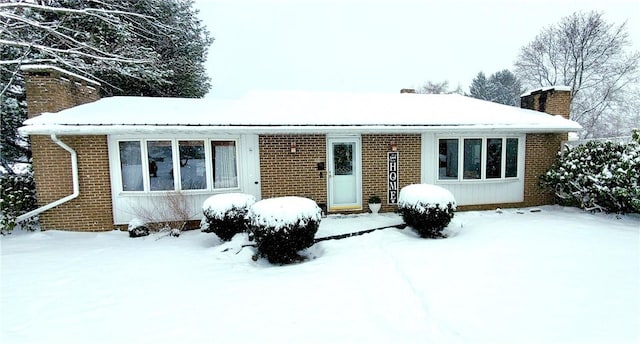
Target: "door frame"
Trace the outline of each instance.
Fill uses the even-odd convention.
[[[326,153],[327,183],[326,187],[327,193],[327,207],[328,211],[353,211],[362,210],[362,141],[360,135],[353,135],[329,136],[326,137]],[[335,205],[333,199],[334,194],[333,189],[333,178],[334,174],[333,157],[333,143],[339,143],[341,142],[354,143],[354,163],[353,167],[355,171],[356,183],[356,202],[351,204]]]

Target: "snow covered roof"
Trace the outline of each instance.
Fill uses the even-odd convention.
[[[138,97],[110,97],[55,113],[46,113],[25,121],[25,126],[20,129],[24,134],[121,134],[155,132],[174,133],[183,132],[187,133],[221,131],[229,133],[235,133],[376,132],[474,131],[479,130],[492,130],[530,132],[556,132],[581,130],[580,124],[561,117],[458,95],[392,94],[356,94],[309,92],[284,92],[269,91],[251,93],[237,100]]]
[[[570,91],[572,90],[570,86],[549,86],[545,87],[542,87],[527,91],[519,96],[522,97],[528,96],[534,93],[542,92],[550,90],[565,91]]]

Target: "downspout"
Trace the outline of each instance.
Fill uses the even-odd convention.
[[[51,140],[59,146],[68,151],[71,155],[72,180],[73,182],[73,193],[70,195],[50,203],[31,211],[21,215],[16,218],[16,222],[20,222],[37,215],[45,211],[60,205],[78,197],[80,193],[79,184],[79,176],[78,169],[77,154],[75,150],[70,147],[57,138],[56,134],[51,134]]]

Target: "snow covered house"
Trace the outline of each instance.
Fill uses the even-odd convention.
[[[201,218],[200,207],[206,198],[215,193],[240,192],[252,194],[258,199],[280,196],[301,196],[313,199],[330,213],[367,211],[367,198],[375,194],[383,199],[383,211],[395,211],[398,191],[407,184],[428,183],[444,186],[453,193],[462,209],[533,206],[550,203],[553,197],[538,188],[538,178],[552,163],[562,141],[567,139],[567,132],[580,130],[580,126],[569,119],[570,91],[560,86],[542,89],[522,95],[522,109],[456,95],[386,94],[348,94],[301,92],[256,92],[236,100],[124,97],[98,98],[98,83],[54,67],[26,66],[23,70],[26,77],[29,118],[20,130],[31,137],[38,202],[47,209],[40,216],[42,228],[101,231],[127,224],[136,214],[136,209],[154,206],[168,192],[181,192],[191,205],[194,221]]]

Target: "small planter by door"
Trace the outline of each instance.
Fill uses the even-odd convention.
[[[368,205],[371,212],[371,213],[376,214],[380,211],[381,208],[381,204],[379,203],[369,203]]]

